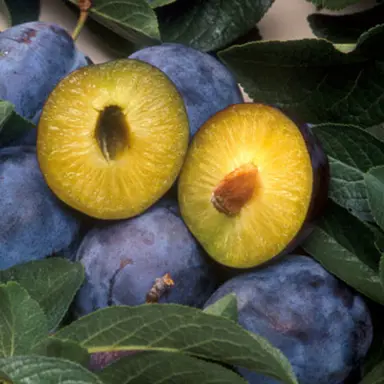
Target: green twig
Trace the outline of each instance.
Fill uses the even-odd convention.
[[[88,17],[89,11],[91,9],[92,5],[92,1],[90,0],[79,0],[79,4],[78,4],[80,11],[80,15],[76,26],[72,34],[73,41],[74,39],[75,41],[78,37]]]

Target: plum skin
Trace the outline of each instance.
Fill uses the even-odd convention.
[[[284,353],[290,362],[300,384],[341,384],[366,355],[373,338],[372,322],[369,310],[361,296],[353,291],[348,286],[325,270],[321,265],[310,257],[299,255],[288,255],[279,261],[233,278],[224,283],[206,302],[205,307],[215,302],[227,294],[235,292],[237,299],[239,322],[244,328],[265,338]],[[250,384],[278,384],[275,380],[239,367],[239,371]]]
[[[204,303],[219,285],[213,272],[213,265],[188,230],[179,216],[176,202],[167,198],[161,200],[142,214],[133,218],[113,222],[101,223],[86,234],[76,254],[76,260],[83,264],[85,271],[85,281],[76,296],[73,308],[75,317],[80,317],[101,308],[113,305],[139,305],[145,303],[147,294],[154,284],[156,278],[160,278],[169,273],[175,284],[160,296],[159,303],[176,303],[198,307],[202,307]]]
[[[240,89],[232,73],[220,62],[212,56],[208,54],[178,43],[163,43],[163,44],[144,48],[133,53],[129,58],[136,59],[149,63],[158,68],[166,74],[175,85],[184,100],[189,120],[191,137],[195,134],[200,127],[206,120],[217,112],[232,104],[243,103],[243,98]]]
[[[64,251],[76,240],[81,224],[81,217],[60,201],[56,197],[47,186],[40,171],[37,161],[36,152],[33,146],[6,147],[0,150],[0,271],[21,263],[44,258],[60,251]]]
[[[0,99],[6,100],[14,104],[17,113],[36,124],[44,104],[49,94],[60,80],[71,72],[79,68],[90,64],[90,60],[77,50],[72,37],[61,27],[52,23],[33,21],[11,27],[0,33],[0,72],[1,76],[0,85]],[[36,136],[34,130],[28,138],[17,144],[35,144]]]

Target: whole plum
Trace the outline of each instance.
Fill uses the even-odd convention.
[[[185,226],[178,214],[176,203],[167,199],[163,199],[141,215],[131,219],[103,224],[87,233],[76,255],[76,259],[84,265],[86,277],[85,282],[78,293],[74,305],[75,316],[81,316],[110,305],[138,305],[146,302],[150,293],[155,293],[150,302],[175,303],[198,307],[201,307],[218,286],[212,264]],[[167,277],[172,280],[174,284],[167,284]]]
[[[269,265],[235,277],[224,283],[210,298],[204,306],[208,306],[229,293],[235,293],[237,297],[238,314],[239,322],[244,328],[265,338],[283,352],[290,362],[300,384],[341,384],[359,364],[367,352],[373,337],[371,316],[363,299],[345,284],[329,273],[317,262],[308,256],[291,255]],[[250,384],[278,384],[275,380],[239,367],[239,371]]]
[[[161,70],[173,81],[184,100],[190,124],[190,132],[192,137],[204,122],[214,114],[230,105],[244,102],[240,89],[231,73],[227,68],[211,55],[181,44],[173,43],[165,43],[163,44],[144,48],[133,53],[130,58],[138,59],[153,65]]]
[[[49,94],[60,80],[75,69],[88,65],[90,61],[84,54],[78,51],[72,38],[63,28],[55,24],[35,21],[13,26],[0,33],[0,99],[6,100],[14,104],[17,113],[36,124],[38,120],[43,106]],[[35,144],[36,136],[35,132],[28,134],[29,138],[23,141],[24,144]]]
[[[6,269],[18,264],[34,260],[41,259],[68,248],[77,238],[81,224],[81,218],[56,198],[46,184],[38,165],[34,146],[17,146],[0,149],[0,270]]]

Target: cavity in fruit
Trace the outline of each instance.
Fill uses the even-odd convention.
[[[38,128],[37,146],[39,163],[48,185],[60,199],[72,207],[92,217],[103,219],[122,219],[135,216],[143,212],[164,195],[173,184],[179,174],[187,149],[189,138],[188,120],[182,99],[173,83],[158,69],[147,63],[130,59],[123,59],[82,68],[73,72],[59,83],[49,97],[43,109]]]
[[[250,268],[261,264],[280,254],[289,252],[299,244],[310,232],[311,224],[322,213],[327,197],[329,174],[327,158],[317,140],[306,125],[297,124],[282,112],[274,107],[253,103],[245,103],[231,106],[219,112],[205,123],[194,137],[188,152],[179,180],[178,191],[179,201],[182,217],[191,231],[212,258],[227,267],[240,268]]]

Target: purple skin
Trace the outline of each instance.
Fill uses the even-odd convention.
[[[18,264],[47,257],[68,247],[76,240],[80,227],[80,218],[53,195],[44,180],[39,168],[34,146],[2,148],[0,152],[0,271]]]
[[[159,303],[177,303],[197,307],[201,307],[218,286],[210,261],[192,236],[179,216],[175,202],[163,199],[144,213],[132,219],[103,223],[86,234],[77,252],[76,259],[84,265],[86,277],[85,282],[77,294],[74,305],[74,313],[77,318],[101,308],[113,305],[139,305],[145,303],[147,294],[155,283],[155,279],[160,278],[169,273],[175,284],[160,296]]]
[[[77,50],[71,36],[62,28],[56,24],[40,22],[28,22],[7,29],[0,33],[0,99],[7,100],[15,105],[16,112],[25,118],[37,124],[42,108],[49,94],[60,80],[74,70],[90,64],[90,60]],[[35,144],[36,136],[34,130],[32,134],[28,134],[28,138],[19,142],[25,144]]]
[[[237,297],[239,322],[244,328],[265,338],[284,353],[290,362],[300,384],[341,384],[359,364],[366,354],[371,343],[373,335],[370,313],[363,299],[345,284],[326,271],[319,263],[306,256],[290,255],[273,264],[233,278],[222,285],[204,305],[208,306],[229,293],[235,293]],[[250,384],[279,384],[274,380],[239,367],[239,371]]]
[[[148,47],[135,52],[129,58],[144,61],[162,70],[174,83],[183,98],[186,107],[190,125],[190,132],[192,137],[200,127],[206,120],[217,112],[232,104],[242,103],[244,101],[240,89],[237,84],[235,79],[229,70],[215,58],[208,54],[180,44],[170,43],[165,43],[161,45]]]

